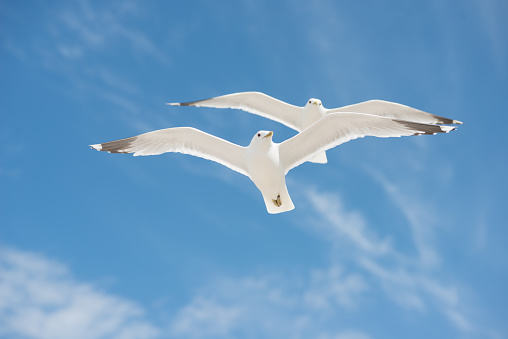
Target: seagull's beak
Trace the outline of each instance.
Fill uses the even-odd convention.
[[[273,131],[271,131],[263,138],[268,138],[272,136],[273,135]]]
[[[312,103],[317,106],[319,104],[315,101]]]

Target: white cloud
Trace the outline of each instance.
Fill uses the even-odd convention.
[[[410,195],[401,190],[394,184],[390,182],[379,172],[374,170],[370,170],[372,177],[377,180],[379,184],[383,187],[388,196],[399,209],[406,218],[411,229],[414,243],[419,253],[419,258],[420,264],[429,267],[437,267],[440,263],[441,259],[433,244],[433,231],[438,220],[439,212],[434,210],[429,204],[415,198],[415,194]]]
[[[334,249],[348,247],[348,256],[336,259],[327,267],[291,275],[286,272],[242,278],[222,277],[207,285],[179,310],[171,325],[171,333],[177,337],[216,337],[225,338],[241,336],[254,337],[281,337],[296,338],[309,336],[326,339],[346,338],[357,339],[369,338],[368,334],[348,327],[336,320],[352,312],[362,312],[362,306],[374,302],[369,296],[382,293],[393,303],[387,307],[396,307],[421,314],[439,314],[460,332],[471,334],[477,333],[478,329],[464,310],[466,308],[457,284],[441,281],[441,266],[431,265],[419,254],[412,256],[393,248],[388,240],[390,235],[377,236],[360,211],[349,211],[343,206],[341,197],[337,194],[318,192],[315,188],[299,187],[300,192],[309,199],[309,217],[303,224],[313,231],[318,230],[322,236],[334,244]],[[424,237],[413,244],[438,255],[437,248]],[[411,228],[412,233],[418,232],[418,225]],[[412,206],[422,206],[413,199]],[[412,211],[417,215],[422,211]],[[401,193],[395,189],[393,194]]]
[[[0,247],[0,337],[13,336],[23,338],[53,339],[64,338],[116,338],[120,339],[137,338],[152,338],[158,336],[159,330],[145,319],[143,310],[132,302],[102,291],[92,285],[75,281],[66,267],[59,263],[36,254]]]
[[[392,247],[389,241],[379,239],[391,239],[390,235],[377,236],[360,211],[349,211],[344,208],[341,197],[337,193],[319,192],[313,187],[300,187],[300,190],[308,200],[318,218],[310,217],[304,225],[324,230],[320,233],[328,240],[339,243],[345,248],[348,242],[353,245],[354,251],[348,250],[348,257],[342,257],[343,262],[352,261],[361,270],[350,275],[360,282],[350,285],[360,287],[363,281],[367,281],[366,275],[374,277],[374,284],[369,283],[369,289],[373,290],[379,287],[395,304],[405,309],[421,312],[435,311],[442,314],[460,331],[471,333],[478,330],[462,310],[464,306],[459,297],[459,288],[450,283],[446,284],[439,280],[441,266],[436,264],[442,262],[437,247],[432,241],[438,220],[432,216],[439,215],[428,205],[418,200],[414,193],[410,196],[376,172],[370,172],[378,181],[393,202],[407,219],[418,254],[414,257]],[[319,291],[324,300],[331,300],[326,294],[326,288],[318,287]],[[336,276],[329,281],[341,281]],[[315,297],[313,303],[318,304],[319,299]],[[349,284],[342,284],[343,288]]]
[[[312,273],[310,282],[304,295],[305,302],[314,308],[320,309],[333,308],[338,305],[346,307],[356,307],[360,296],[368,287],[364,279],[359,274],[353,274],[345,275],[342,269],[337,266],[333,266],[326,270],[317,270]]]
[[[337,242],[343,242],[344,237],[358,249],[373,255],[380,255],[391,251],[390,243],[388,239],[380,239],[371,231],[366,226],[366,222],[361,213],[354,211],[346,211],[343,205],[341,198],[336,194],[318,192],[312,188],[304,188],[304,195],[308,198],[311,205],[315,210],[326,222],[322,223],[315,223],[311,225],[323,228],[323,232],[327,234],[327,238]]]
[[[447,316],[457,327],[466,332],[471,332],[472,330],[472,326],[470,322],[465,318],[463,314],[460,313],[460,311],[454,309],[450,309],[445,312]]]
[[[190,302],[179,310],[170,327],[171,334],[178,338],[196,338],[200,337],[215,338],[245,337],[250,338],[299,338],[303,337],[336,338],[332,333],[341,333],[340,328],[344,325],[337,322],[338,314],[356,307],[367,286],[361,277],[347,273],[336,266],[323,270],[315,270],[307,274],[289,277],[284,275],[264,275],[248,278],[221,278],[200,290]],[[368,336],[358,336],[358,338],[368,338]],[[351,332],[360,335],[362,332]]]
[[[229,307],[219,304],[215,301],[198,296],[190,302],[191,303],[180,310],[173,321],[172,328],[172,334],[189,338],[198,337],[223,336],[229,335],[232,329],[241,315],[243,309],[239,306],[235,306]]]
[[[353,330],[349,330],[344,332],[343,332],[333,337],[335,339],[368,339],[371,337],[364,333],[357,331]]]
[[[122,10],[122,4],[118,3],[90,3],[85,0],[77,2],[77,6],[67,6],[58,11],[57,10],[54,19],[58,20],[50,25],[53,39],[60,42],[61,49],[67,49],[75,51],[79,50],[79,53],[73,53],[70,55],[63,53],[63,57],[85,56],[85,52],[103,50],[109,46],[113,47],[126,42],[131,50],[135,52],[151,56],[163,64],[169,64],[168,58],[156,48],[156,44],[140,31],[129,27],[130,20],[135,19],[134,15],[137,11],[130,10],[126,11]],[[130,5],[136,7],[136,3],[131,0]],[[74,38],[67,40],[69,34]],[[65,44],[72,44],[66,47]]]
[[[366,258],[363,258],[358,261],[362,267],[376,277],[384,291],[399,305],[407,309],[422,311],[426,309],[426,304],[422,295],[415,285],[415,277],[403,269],[399,267],[394,272],[386,269],[374,261]]]
[[[369,296],[380,291],[393,300],[395,305],[419,312],[436,311],[462,332],[475,334],[476,328],[465,312],[458,288],[440,282],[436,277],[436,272],[421,263],[419,257],[410,258],[390,247],[379,247],[376,235],[360,212],[349,212],[342,205],[340,196],[305,188],[311,206],[330,206],[314,210],[316,226],[328,224],[330,228],[337,227],[334,232],[323,232],[323,236],[332,237],[332,243],[344,238],[356,249],[350,258],[342,258],[344,265],[335,262],[323,268],[292,274],[285,272],[260,274],[249,277],[220,277],[206,284],[184,305],[172,313],[166,333],[147,321],[141,308],[130,301],[105,293],[92,285],[75,281],[65,266],[38,255],[2,248],[0,255],[0,336],[14,335],[25,338],[147,338],[168,335],[173,338],[230,338],[239,337],[292,338],[313,337],[325,339],[369,339],[369,335],[361,330],[351,329],[349,324],[340,322],[344,315],[362,311],[362,306],[373,302]],[[353,270],[347,268],[347,260],[359,263]],[[354,234],[349,229],[353,227],[359,227]]]
[[[147,94],[141,95],[139,88],[125,72],[121,73],[116,65],[103,67],[104,62],[113,58],[117,60],[129,56],[141,63],[150,60],[159,66],[165,67],[170,64],[168,53],[161,50],[160,43],[148,36],[139,28],[138,20],[143,19],[143,11],[139,9],[138,1],[93,2],[85,0],[78,0],[51,7],[40,7],[39,21],[27,23],[24,17],[17,18],[15,25],[37,28],[37,34],[28,35],[22,39],[8,32],[2,45],[4,49],[27,63],[36,64],[49,71],[58,73],[69,79],[69,86],[63,89],[67,95],[78,97],[91,94],[108,100],[121,109],[131,113],[140,111],[138,102],[146,102]],[[142,110],[146,110],[144,103]]]

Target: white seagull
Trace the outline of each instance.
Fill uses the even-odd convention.
[[[274,143],[272,139],[273,131],[260,131],[256,133],[247,147],[243,147],[190,127],[181,127],[162,129],[124,139],[98,144],[90,145],[93,149],[115,153],[134,153],[134,156],[158,155],[167,152],[177,152],[196,156],[215,161],[249,177],[260,191],[263,197],[268,213],[278,213],[293,210],[294,206],[286,187],[285,176],[290,170],[324,151],[353,139],[369,136],[384,137],[395,137],[426,134],[446,133],[456,128],[452,126],[442,126],[418,123],[365,114],[351,113],[336,113],[327,115],[297,135],[281,143]]]
[[[295,106],[282,101],[260,92],[240,92],[197,101],[178,103],[167,103],[167,105],[180,106],[187,106],[240,109],[281,123],[288,127],[300,132],[328,114],[341,112],[360,113],[376,115],[395,119],[415,122],[427,124],[461,124],[463,122],[434,115],[411,107],[396,103],[379,100],[372,100],[338,108],[330,109],[324,108],[320,99],[310,98],[304,107]],[[309,159],[310,162],[321,163],[327,163],[326,152],[318,153],[314,158]]]

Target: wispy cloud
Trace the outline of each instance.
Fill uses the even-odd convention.
[[[135,20],[138,4],[136,0],[127,2],[135,10],[126,10],[125,4],[117,3],[92,3],[86,0],[80,0],[73,6],[65,7],[55,13],[55,18],[59,24],[49,25],[51,34],[59,46],[63,46],[70,50],[77,51],[71,55],[61,54],[62,57],[84,57],[87,53],[100,51],[105,52],[109,49],[117,47],[123,43],[127,43],[127,48],[132,52],[150,56],[163,64],[169,64],[168,57],[158,50],[155,43],[145,34],[137,29],[131,27],[130,22]]]
[[[148,321],[143,308],[124,298],[110,294],[91,284],[77,281],[65,265],[38,254],[7,248],[0,248],[0,336],[8,336],[28,338],[88,338],[158,338],[162,337],[183,338],[289,337],[297,338],[307,335],[322,338],[370,338],[367,334],[344,325],[338,330],[322,325],[331,321],[326,315],[338,307],[355,307],[357,298],[366,290],[366,283],[358,276],[352,275],[337,267],[310,272],[308,276],[288,278],[282,275],[268,275],[245,278],[231,278],[223,277],[205,286],[185,305],[174,312],[172,317],[167,318],[170,327],[163,329]]]
[[[468,305],[465,296],[465,292],[461,283],[445,278],[446,263],[439,254],[437,244],[431,241],[435,228],[428,224],[430,234],[420,234],[420,229],[424,224],[410,225],[411,223],[438,222],[433,219],[419,219],[414,216],[422,215],[422,208],[432,214],[429,206],[418,202],[418,195],[411,197],[393,183],[379,181],[387,194],[392,195],[393,202],[407,218],[417,251],[409,248],[406,253],[390,243],[391,234],[377,234],[361,211],[351,211],[346,209],[339,194],[319,191],[313,187],[299,186],[297,194],[308,199],[309,217],[299,224],[331,241],[331,263],[325,267],[295,274],[284,272],[265,274],[243,278],[222,277],[204,287],[184,306],[178,311],[171,326],[172,333],[178,337],[199,337],[206,333],[211,333],[218,337],[228,338],[246,332],[265,337],[304,337],[308,334],[318,338],[370,338],[369,334],[349,328],[344,324],[335,324],[330,319],[339,319],[347,312],[362,312],[366,303],[373,302],[369,296],[382,294],[392,301],[390,307],[412,312],[417,316],[425,314],[440,316],[460,333],[473,336],[487,333],[468,311],[475,305]],[[333,252],[339,248],[347,248],[348,255],[338,258]],[[432,253],[442,264],[437,265],[421,253]],[[410,211],[405,210],[405,202],[410,206]]]
[[[378,171],[370,170],[372,177],[378,181],[393,202],[405,216],[411,229],[414,243],[419,253],[419,259],[421,264],[430,267],[434,267],[440,263],[441,259],[433,244],[433,229],[439,220],[437,218],[439,215],[438,211],[433,211],[432,207],[420,200],[416,200],[403,192],[394,184],[389,181]]]
[[[76,281],[64,265],[40,255],[6,248],[0,248],[0,337],[15,337],[48,339],[67,338],[117,338],[122,339],[133,338],[153,338],[158,336],[159,330],[145,319],[143,309],[131,301],[102,291],[94,285]]]
[[[230,335],[242,314],[242,308],[240,305],[226,306],[201,296],[198,296],[182,309],[178,313],[173,321],[171,328],[171,332],[175,335],[189,338],[204,337],[222,337]]]
[[[86,0],[80,0],[63,3],[52,7],[41,7],[36,21],[28,23],[26,18],[13,11],[8,13],[12,27],[29,26],[38,33],[19,37],[13,33],[16,29],[7,30],[1,42],[3,49],[22,61],[39,67],[49,72],[57,73],[68,79],[69,86],[58,88],[60,94],[73,98],[98,97],[132,116],[141,111],[149,111],[146,103],[149,99],[151,93],[144,93],[133,79],[133,71],[126,74],[116,61],[133,65],[140,65],[148,60],[163,69],[170,65],[169,55],[161,49],[153,37],[146,34],[139,22],[144,20],[142,7],[138,1],[134,0],[118,2],[99,3]],[[159,103],[163,108],[163,102]],[[55,85],[50,82],[49,86]]]
[[[346,239],[355,249],[351,257],[342,259],[343,266],[335,261],[322,268],[297,273],[279,272],[266,272],[245,277],[222,276],[206,283],[182,306],[171,312],[173,316],[167,318],[168,326],[164,331],[147,320],[141,307],[126,299],[106,293],[93,285],[76,281],[64,265],[36,254],[2,248],[0,252],[0,335],[16,335],[31,338],[148,338],[155,337],[192,338],[279,337],[292,338],[314,337],[325,339],[367,339],[372,337],[360,328],[356,329],[341,321],[344,315],[362,311],[364,305],[372,302],[370,295],[383,293],[404,309],[425,313],[436,311],[460,331],[467,333],[478,333],[478,329],[466,312],[459,288],[451,283],[443,283],[436,268],[431,269],[422,263],[419,256],[412,258],[387,245],[385,250],[374,250],[376,241],[383,238],[376,235],[360,212],[350,212],[340,204],[341,199],[339,195],[307,187],[309,203],[313,209],[315,224],[310,226],[320,228],[323,220],[330,224],[328,231],[337,226],[339,231],[321,233],[333,242]],[[314,196],[325,196],[329,204],[339,204],[333,208],[317,209],[324,203]],[[351,236],[346,229],[359,226],[358,234]],[[359,265],[347,265],[351,260]],[[339,228],[335,223],[343,223]]]
[[[366,222],[361,213],[354,211],[347,211],[344,207],[340,198],[337,194],[318,192],[313,188],[304,188],[304,193],[311,205],[315,210],[326,222],[320,223],[310,223],[322,229],[323,233],[327,234],[329,239],[336,242],[344,242],[344,238],[358,249],[372,255],[379,255],[391,251],[391,248],[389,239],[381,239],[366,227]]]
[[[353,330],[349,330],[338,334],[332,338],[335,339],[367,339],[371,338],[371,337],[361,332]]]
[[[358,298],[368,289],[368,285],[362,276],[357,274],[347,274],[338,266],[332,266],[325,270],[317,270],[312,272],[308,287],[304,295],[304,301],[312,307],[320,310],[333,308],[339,305],[345,307],[358,307]]]
[[[353,331],[345,324],[337,323],[334,319],[343,307],[347,309],[356,306],[358,297],[366,290],[366,283],[358,276],[349,274],[337,267],[323,270],[315,270],[307,275],[290,278],[281,274],[272,274],[246,278],[221,278],[206,286],[186,305],[179,310],[171,325],[171,334],[177,338],[216,337],[224,338],[241,337],[254,338],[258,337],[271,338],[301,338],[305,337],[328,338],[368,338],[369,336],[360,331]]]
[[[444,283],[439,280],[440,267],[435,264],[441,261],[437,248],[432,241],[434,226],[437,221],[426,215],[436,215],[429,206],[402,193],[396,185],[377,175],[379,182],[401,212],[406,216],[413,235],[414,245],[418,250],[418,254],[415,258],[394,248],[385,241],[384,245],[378,245],[380,237],[376,235],[360,212],[354,212],[354,218],[350,217],[352,213],[343,208],[340,197],[337,193],[319,192],[314,188],[305,188],[309,202],[319,217],[309,224],[313,227],[322,227],[320,220],[326,220],[328,238],[347,238],[356,248],[349,259],[357,263],[362,270],[355,274],[362,278],[367,274],[374,278],[380,288],[398,305],[406,309],[422,312],[433,310],[439,312],[454,325],[458,330],[470,333],[478,330],[471,320],[463,311],[464,305],[459,302],[460,289],[452,283]],[[350,228],[354,228],[356,232],[346,231]],[[333,233],[333,228],[341,231]]]

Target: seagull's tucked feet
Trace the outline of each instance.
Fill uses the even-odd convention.
[[[282,204],[280,197],[280,194],[278,194],[277,197],[276,201],[275,199],[272,199],[272,203],[273,202],[275,206],[280,207]]]

